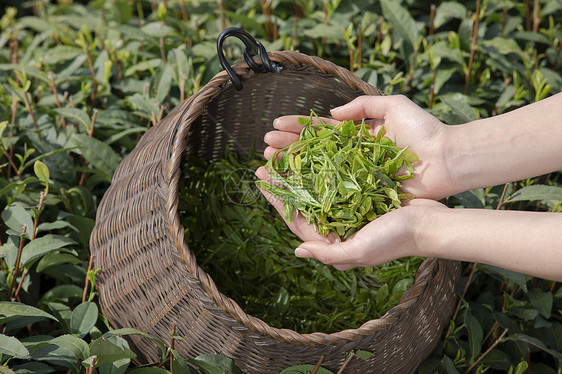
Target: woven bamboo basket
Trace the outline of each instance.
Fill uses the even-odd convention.
[[[261,320],[249,315],[217,288],[212,278],[199,267],[195,257],[184,240],[184,230],[177,215],[179,181],[182,176],[182,162],[188,153],[211,159],[222,156],[227,144],[239,153],[247,153],[254,143],[258,151],[264,150],[263,137],[277,116],[289,114],[309,115],[311,108],[320,115],[329,116],[329,109],[343,104],[360,95],[381,95],[378,90],[362,81],[347,70],[325,60],[289,51],[267,53],[267,58],[278,66],[278,72],[257,74],[242,60],[232,67],[245,87],[237,91],[226,72],[219,73],[197,93],[178,106],[139,140],[137,146],[121,163],[115,173],[111,184],[100,204],[90,244],[95,266],[101,269],[96,283],[102,311],[114,328],[133,327],[168,342],[174,325],[181,340],[176,341],[175,348],[185,357],[214,353],[233,358],[243,373],[277,373],[289,366],[306,363],[313,364],[323,355],[323,367],[337,371],[352,350],[366,350],[375,354],[367,360],[355,358],[346,366],[345,373],[411,373],[434,349],[454,307],[460,268],[459,262],[427,258],[418,270],[414,284],[404,295],[398,305],[380,318],[368,321],[358,328],[329,334],[322,333],[300,334],[293,330],[273,328]],[[159,348],[149,340],[140,336],[130,336],[129,341],[140,363],[159,361]],[[254,64],[261,61],[255,56]]]

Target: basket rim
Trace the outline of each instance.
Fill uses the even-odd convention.
[[[198,92],[185,101],[184,109],[179,118],[182,123],[174,129],[172,153],[167,165],[166,186],[166,198],[167,218],[174,242],[182,261],[191,275],[200,283],[201,287],[215,304],[235,320],[254,332],[262,334],[279,341],[296,345],[313,346],[342,344],[363,339],[388,328],[401,318],[404,314],[424,293],[434,275],[439,273],[439,259],[426,258],[419,267],[413,284],[404,294],[398,304],[378,319],[369,320],[357,328],[330,333],[317,332],[302,334],[290,329],[273,327],[258,318],[248,314],[233,300],[219,291],[214,281],[197,263],[195,254],[191,252],[184,238],[184,229],[180,222],[177,210],[179,198],[178,187],[181,176],[181,161],[187,146],[187,135],[192,123],[203,113],[204,107],[220,93],[233,85],[225,70],[217,74]],[[348,70],[322,58],[291,51],[272,51],[267,54],[271,61],[290,64],[300,67],[314,67],[323,73],[340,79],[351,88],[372,95],[383,95],[379,90],[363,81]],[[231,66],[242,81],[256,75],[243,60]]]

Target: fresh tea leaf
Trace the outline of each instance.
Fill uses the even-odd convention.
[[[25,347],[18,339],[12,336],[8,336],[0,333],[0,353],[8,355],[13,357],[20,358],[25,357],[29,355],[29,351]]]

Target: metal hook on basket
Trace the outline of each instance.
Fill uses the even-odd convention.
[[[241,40],[245,45],[244,54],[243,52],[244,59],[250,68],[256,73],[279,72],[279,66],[274,62],[270,61],[265,48],[260,42],[255,40],[250,34],[243,30],[233,27],[225,30],[220,34],[217,40],[217,52],[221,66],[226,70],[233,84],[238,91],[243,88],[240,78],[236,74],[226,59],[223,53],[222,48],[224,40],[230,36],[234,36]],[[261,65],[256,64],[252,58],[257,55],[259,55],[262,63]]]

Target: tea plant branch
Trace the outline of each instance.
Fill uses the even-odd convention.
[[[37,229],[41,212],[43,208],[44,200],[48,192],[48,185],[46,185],[45,189],[40,192],[40,196],[38,205],[37,209],[37,213],[34,219],[33,228],[31,235],[31,242],[36,238]],[[24,267],[19,283],[12,298],[12,300],[17,299],[25,278],[28,273],[28,268]],[[16,277],[14,277],[14,282],[16,281]],[[19,260],[18,258],[17,264],[19,264]],[[21,241],[20,244],[21,247]]]
[[[23,230],[20,236],[20,241],[17,254],[14,272],[13,279],[11,284],[10,293],[9,293],[11,298],[14,302],[16,298],[11,296],[15,294],[14,293],[16,284],[16,281],[19,271],[21,256],[24,245],[24,240],[27,228],[26,224],[21,226]]]
[[[186,23],[190,22],[189,21],[186,8],[185,5],[185,0],[179,0],[182,17],[182,20]]]
[[[28,94],[28,90],[26,89],[23,90],[24,96],[24,100],[25,98],[27,108],[31,116],[35,129],[38,130],[39,128],[36,119],[35,115],[31,106],[31,105]],[[41,138],[40,136],[39,134],[39,138]]]
[[[52,71],[51,70],[48,74],[49,82],[50,87],[55,97],[55,100],[58,108],[62,108],[62,105],[58,97],[57,89],[55,83],[54,79],[54,75]],[[66,123],[65,118],[62,114],[61,117],[61,122],[62,128],[66,128]]]
[[[86,273],[85,285],[83,290],[82,303],[83,303],[86,301],[88,292],[89,284],[89,273],[91,272],[93,265],[93,257],[90,253],[89,260],[89,264]]]
[[[343,363],[339,370],[338,370],[336,374],[342,374],[345,369],[353,358],[354,357],[354,353],[352,352],[348,352],[346,359]]]
[[[93,374],[95,373],[95,369],[96,365],[97,357],[98,356],[94,355],[90,357],[91,361],[90,360],[90,365],[87,369],[86,374]]]
[[[2,142],[0,142],[0,146],[3,152],[7,159],[9,164],[11,167],[15,172],[19,180],[22,181],[23,179],[21,173],[21,172],[13,160],[11,153],[10,151],[5,148]],[[7,170],[10,171],[10,169]],[[10,176],[9,174],[8,177]]]
[[[89,45],[86,41],[83,44],[83,49],[86,56],[90,72],[92,77],[93,83],[93,90],[91,96],[91,108],[94,108],[96,100],[98,87],[98,84],[95,71],[91,57],[89,53]]]
[[[483,354],[478,357],[478,359],[473,362],[467,369],[464,373],[464,374],[468,374],[471,370],[479,364],[481,360],[487,356],[503,339],[508,331],[508,330],[509,329],[505,328],[502,333],[494,342]]]
[[[16,96],[14,94],[12,97],[12,101],[10,106],[11,108],[11,122],[12,126],[10,126],[10,137],[13,138],[14,136],[14,130],[17,112],[18,101]],[[8,157],[12,159],[12,167],[16,166],[15,165],[13,161],[14,149],[14,144],[10,144],[8,152]],[[8,168],[8,178],[11,178],[11,173],[12,169]],[[22,180],[21,176],[22,175],[16,172],[17,174],[19,179]]]
[[[486,335],[482,340],[482,345],[492,336],[499,326],[499,322],[496,320]],[[518,294],[521,289],[517,284],[512,290],[510,293],[510,297],[514,297]],[[506,283],[504,280],[499,287],[498,295],[502,295],[502,290],[505,286],[506,288]],[[504,298],[501,310],[504,312],[507,305],[507,300],[508,299]]]
[[[466,95],[468,94],[471,72],[477,43],[478,37],[478,33],[480,18],[480,10],[481,0],[477,0],[476,5],[475,19],[473,28],[471,48],[469,60],[465,77],[465,85],[464,94]]]
[[[88,134],[89,137],[93,137],[94,134],[94,130],[98,112],[98,110],[94,108],[91,123],[91,125],[89,129]],[[86,171],[83,171],[78,185],[83,186],[86,180],[87,176],[87,175]],[[88,165],[88,161],[83,158],[83,166],[85,169]]]
[[[318,370],[319,370],[324,359],[324,355],[321,355],[318,360],[316,364],[311,372],[311,374],[316,374]]]
[[[532,31],[533,33],[537,33],[538,32],[540,20],[539,15],[539,0],[534,0],[533,11],[533,26]]]
[[[431,4],[430,9],[430,22],[428,34],[429,36],[433,35],[434,31],[434,21],[435,17],[436,5],[435,4]]]
[[[467,292],[472,279],[475,273],[475,268],[476,270],[477,263],[472,263],[469,274],[466,281],[465,285],[462,290],[454,312],[451,318],[451,322],[455,320],[460,310],[462,304],[465,299],[465,296]],[[442,345],[442,348],[445,349],[447,342],[447,338],[451,332],[452,326],[450,323],[447,332],[444,334],[445,338]]]

